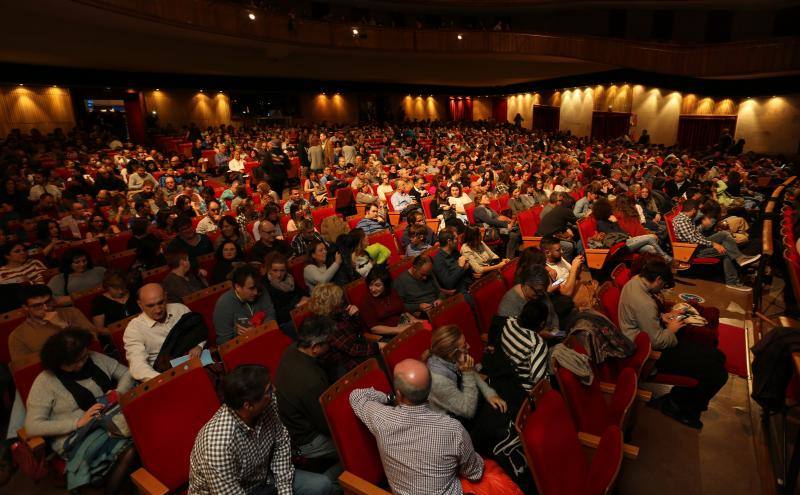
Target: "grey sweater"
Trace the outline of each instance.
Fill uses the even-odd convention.
[[[63,444],[70,434],[77,429],[77,423],[85,411],[81,410],[70,393],[51,371],[42,371],[34,381],[28,397],[25,424],[26,433],[32,436],[42,436],[52,440],[52,449],[60,454],[63,452]],[[117,382],[117,392],[121,395],[133,387],[134,382],[127,368],[112,358],[92,351],[90,355],[92,360],[104,373]],[[92,379],[88,379],[77,382],[90,391],[98,398],[108,391],[102,390]],[[128,431],[123,416],[119,413],[113,421],[124,431]]]
[[[428,363],[431,370],[431,389],[429,397],[429,403],[432,409],[453,414],[470,420],[475,414],[479,398],[478,392],[486,399],[498,395],[480,376],[475,370],[462,374],[462,389],[458,388],[457,383],[452,374],[442,374]],[[453,370],[457,369],[454,363],[447,363]],[[440,358],[439,363],[445,363]],[[432,356],[430,359],[439,359]]]
[[[642,279],[637,275],[628,282],[622,289],[618,310],[619,325],[622,332],[629,340],[634,341],[637,334],[642,330],[649,335],[654,350],[660,350],[676,346],[678,342],[676,335],[662,326],[658,305],[649,292]]]

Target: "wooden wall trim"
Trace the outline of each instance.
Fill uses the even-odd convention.
[[[71,0],[93,7],[189,29],[215,32],[249,39],[314,47],[402,52],[471,54],[521,56],[557,56],[647,71],[693,77],[722,77],[789,74],[800,71],[800,39],[788,38],[715,44],[680,44],[645,42],[586,36],[544,35],[521,33],[470,31],[464,32],[463,40],[457,40],[458,31],[376,27],[363,27],[366,38],[356,39],[351,35],[352,24],[297,19],[291,31],[287,17],[234,4],[201,2],[194,0]],[[255,12],[259,22],[251,22],[247,17],[247,12]]]

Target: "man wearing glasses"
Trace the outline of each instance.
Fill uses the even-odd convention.
[[[207,212],[205,216],[198,224],[196,228],[196,233],[204,235],[218,230],[218,223],[221,217],[221,207],[219,202],[215,200],[208,202],[207,208]]]
[[[295,469],[291,460],[292,455],[289,434],[280,420],[272,386],[267,368],[259,365],[242,365],[225,375],[222,384],[224,404],[198,434],[190,458],[189,493],[193,495],[232,494],[284,495],[301,494],[326,495],[332,493],[333,487],[329,479],[323,475]]]
[[[650,406],[659,408],[662,413],[692,428],[700,429],[704,426],[700,419],[701,412],[708,408],[708,403],[727,381],[728,374],[724,365],[726,356],[716,348],[689,338],[685,322],[687,315],[681,311],[661,312],[659,306],[660,292],[675,285],[670,265],[662,258],[646,260],[639,274],[626,283],[621,292],[618,312],[620,329],[630,341],[634,341],[640,332],[646,332],[650,338],[653,350],[660,351],[661,355],[656,364],[659,372],[689,377],[698,380],[698,385],[694,387],[674,386],[669,393],[651,401]]]
[[[79,310],[73,307],[56,308],[51,289],[47,285],[38,284],[22,288],[23,309],[27,312],[27,319],[9,334],[9,351],[12,362],[33,354],[38,354],[48,338],[67,327],[77,327],[96,333],[96,328]]]

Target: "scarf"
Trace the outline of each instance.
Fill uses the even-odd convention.
[[[268,275],[268,280],[271,286],[276,289],[283,292],[293,292],[295,288],[295,282],[293,277],[289,276],[285,276],[283,280],[275,280],[272,276]]]
[[[87,410],[97,402],[96,398],[92,392],[77,382],[88,379],[93,380],[103,392],[115,388],[115,383],[94,363],[90,357],[80,370],[72,372],[65,371],[59,368],[53,372],[61,383],[73,397],[81,410]]]
[[[462,388],[462,374],[456,363],[452,363],[441,358],[435,355],[431,354],[427,361],[427,365],[431,373],[437,374],[457,383],[459,390]]]

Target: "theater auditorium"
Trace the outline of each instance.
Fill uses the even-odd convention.
[[[788,495],[800,493],[800,179],[800,2],[785,0],[379,0],[33,0],[4,3],[0,53],[0,494],[37,495],[98,494],[281,495]]]

